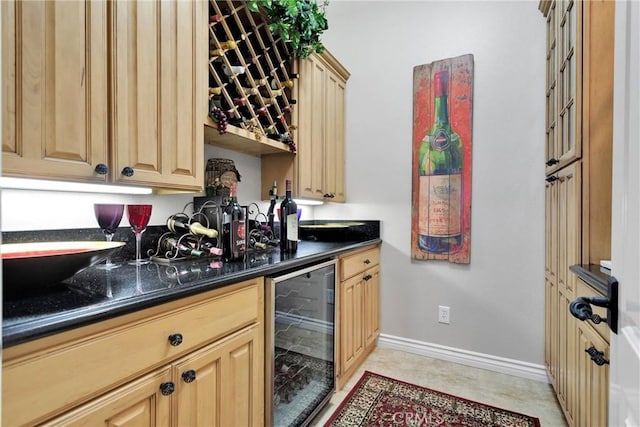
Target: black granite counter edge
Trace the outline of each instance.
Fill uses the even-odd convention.
[[[47,317],[3,328],[2,344],[5,348],[36,339],[41,338],[133,312],[215,289],[257,277],[266,276],[274,276],[285,271],[312,264],[335,257],[350,251],[381,243],[381,239],[375,238],[358,242],[348,242],[336,248],[319,252],[315,254],[291,259],[241,272],[228,274],[219,278],[192,284],[183,288],[175,288],[124,300],[107,302],[89,310],[82,308],[55,315],[54,318]]]
[[[603,271],[598,265],[593,264],[585,265],[577,264],[569,267],[570,271],[574,273],[586,283],[597,291],[605,295],[608,295],[608,286],[607,281],[610,275]]]

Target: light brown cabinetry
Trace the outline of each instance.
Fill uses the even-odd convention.
[[[105,177],[94,173],[94,167],[100,163],[108,163],[108,101],[107,42],[107,2],[13,2],[2,2],[2,70],[3,106],[2,171],[4,175],[53,177],[77,180],[105,181]]]
[[[380,328],[379,315],[380,270],[379,265],[379,246],[348,254],[340,258],[339,268],[340,272],[339,299],[338,349],[337,388],[341,389],[370,352],[374,349]]]
[[[269,185],[275,180],[281,183],[292,178],[294,197],[335,202],[345,202],[344,179],[345,157],[345,98],[346,82],[350,74],[327,50],[323,54],[315,54],[304,60],[299,60],[298,101],[297,113],[293,116],[299,129],[296,133],[297,154],[267,154],[262,157],[262,198],[268,198]]]
[[[609,330],[606,322],[595,324],[589,320],[582,322],[576,320],[578,337],[577,346],[577,353],[578,359],[576,365],[577,393],[580,397],[577,405],[574,426],[605,426],[608,422],[609,362]],[[602,297],[603,295],[581,280],[578,280],[577,292],[579,296],[590,297]],[[592,305],[593,312],[604,318],[606,317],[606,309]]]
[[[148,420],[162,420],[170,411],[178,414],[177,419],[157,425],[187,425],[180,421],[196,415],[218,422],[233,419],[262,420],[264,383],[263,370],[264,311],[263,280],[259,278],[70,331],[5,349],[3,355],[2,423],[7,426],[39,423],[49,421],[54,424],[100,424],[103,420],[123,416],[128,412],[145,426]],[[190,407],[208,407],[199,414],[190,414]]]
[[[3,72],[3,174],[22,177],[56,178],[75,181],[132,183],[174,189],[199,190],[203,183],[203,121],[206,116],[205,70],[206,40],[206,4],[202,2],[53,2],[6,2],[2,4]]]
[[[546,187],[545,232],[545,360],[550,378],[569,424],[579,426],[601,425],[594,421],[586,421],[582,413],[590,396],[584,391],[603,387],[602,382],[586,383],[590,377],[583,378],[585,333],[582,326],[568,311],[569,303],[582,294],[577,290],[578,278],[568,270],[571,265],[597,263],[604,259],[610,259],[611,205],[611,165],[614,2],[600,1],[550,1],[542,0],[539,6],[546,18],[547,36],[546,63],[546,126],[545,153],[547,181]]]

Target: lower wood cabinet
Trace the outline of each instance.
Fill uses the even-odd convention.
[[[589,320],[583,322],[575,319],[576,343],[575,382],[577,399],[575,404],[576,408],[573,426],[599,427],[608,425],[609,363],[610,358],[609,351],[609,340],[610,332],[606,322],[595,324]],[[605,296],[598,292],[581,280],[578,280],[576,292],[577,296],[592,297],[600,297]],[[607,309],[592,305],[593,312],[606,319]]]
[[[260,425],[264,417],[264,301],[263,278],[254,279],[49,337],[8,348],[3,351],[2,426],[43,424],[47,425],[194,426]]]
[[[348,254],[340,258],[339,267],[340,271],[338,319],[338,346],[337,389],[341,389],[368,355],[375,348],[376,339],[379,335],[379,299],[380,285],[379,246]]]

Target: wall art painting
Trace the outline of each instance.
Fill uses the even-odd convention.
[[[414,67],[413,81],[412,210],[412,258],[419,260],[446,260],[450,262],[468,264],[470,259],[472,135],[473,90],[473,55],[469,54]]]

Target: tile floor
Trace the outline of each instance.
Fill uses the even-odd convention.
[[[322,426],[366,370],[468,399],[536,417],[540,419],[541,427],[565,427],[566,423],[560,407],[557,401],[551,385],[518,377],[408,353],[392,349],[377,347],[341,391],[337,391],[325,408],[319,413],[311,424],[312,427]]]

